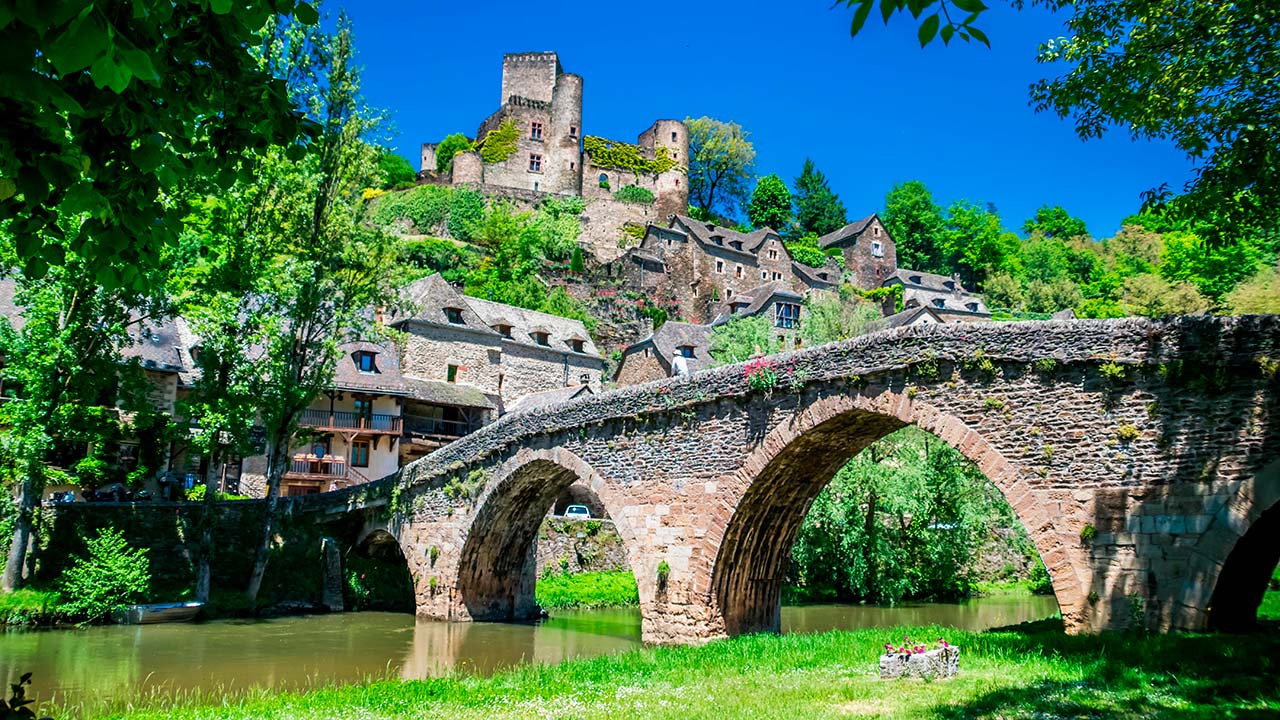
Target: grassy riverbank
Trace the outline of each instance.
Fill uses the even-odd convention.
[[[462,675],[422,681],[385,681],[356,686],[317,689],[304,694],[262,695],[239,701],[185,698],[162,709],[133,711],[110,716],[129,720],[270,718],[275,719],[452,717],[481,719],[537,717],[556,718],[786,718],[879,717],[957,720],[964,718],[1205,718],[1262,718],[1280,713],[1280,667],[1265,660],[1280,654],[1280,632],[1244,636],[1183,635],[1173,636],[1110,635],[1087,637],[1065,636],[1055,622],[1048,621],[1012,630],[977,633],[921,628],[781,636],[750,636],[694,648],[656,649],[548,666],[533,665],[485,678]],[[962,647],[962,675],[952,681],[879,681],[875,666],[882,645],[905,634],[930,641],[942,635]],[[72,709],[53,715],[61,719],[81,715]]]
[[[590,572],[574,574],[550,573],[538,579],[535,594],[538,604],[545,609],[592,608],[634,606],[639,604],[637,584],[631,571],[614,571],[610,572]]]

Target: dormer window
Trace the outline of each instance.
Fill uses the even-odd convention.
[[[817,274],[820,280],[827,281],[829,280],[829,275],[825,272],[821,272]]]
[[[953,280],[948,280],[943,283],[945,287],[950,290],[956,290],[956,285]]]
[[[935,298],[932,302],[935,308],[945,308],[945,300],[941,298]]]
[[[448,322],[452,324],[464,324],[461,308],[444,308],[444,309]]]
[[[974,302],[966,303],[966,307],[969,311],[974,312],[978,312],[978,303]]]
[[[358,370],[362,373],[374,373],[378,372],[375,361],[376,353],[367,351],[360,351],[355,354],[355,359]]]
[[[575,339],[577,338],[569,340],[569,344],[571,348],[574,352],[581,353],[585,353],[585,341],[581,339]]]
[[[547,332],[537,331],[532,333],[530,333],[535,343],[541,346],[550,346],[549,335]]]
[[[731,245],[734,249],[738,250],[742,250],[743,245],[741,241],[731,241]]]
[[[678,348],[680,356],[686,358],[694,358],[694,346],[690,345],[683,345]]]
[[[922,279],[920,275],[910,275],[909,278],[910,282],[918,285],[922,283]]]
[[[507,338],[512,338],[512,326],[504,324],[498,324],[491,327],[501,335]]]

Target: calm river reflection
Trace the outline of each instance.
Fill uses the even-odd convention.
[[[525,661],[550,662],[626,651],[640,646],[639,610],[562,611],[538,624],[448,623],[417,620],[408,614],[357,613],[245,621],[228,620],[194,624],[96,627],[78,630],[0,632],[0,678],[6,686],[24,672],[34,672],[36,696],[75,704],[87,698],[128,698],[156,690],[217,689],[236,691],[258,685],[284,689],[388,675],[411,679],[444,674],[453,670],[487,673]],[[979,599],[955,604],[906,604],[891,608],[859,606],[823,605],[782,608],[783,632],[814,632],[835,629],[935,624],[965,629],[980,629],[1045,618],[1058,612],[1053,597],[1020,596]]]

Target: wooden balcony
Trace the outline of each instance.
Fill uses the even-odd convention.
[[[360,414],[349,411],[332,411],[308,409],[304,411],[299,422],[300,426],[329,432],[356,432],[368,434],[388,434],[397,435],[401,433],[403,420],[401,416],[385,414]]]
[[[348,477],[349,469],[345,457],[327,455],[322,457],[306,454],[295,454],[292,459],[290,467],[284,475],[284,479],[298,480],[342,481]]]

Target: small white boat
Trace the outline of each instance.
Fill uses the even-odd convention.
[[[116,611],[113,616],[116,623],[133,625],[178,622],[187,622],[193,619],[204,606],[204,602],[187,602],[137,605],[131,605]]]

